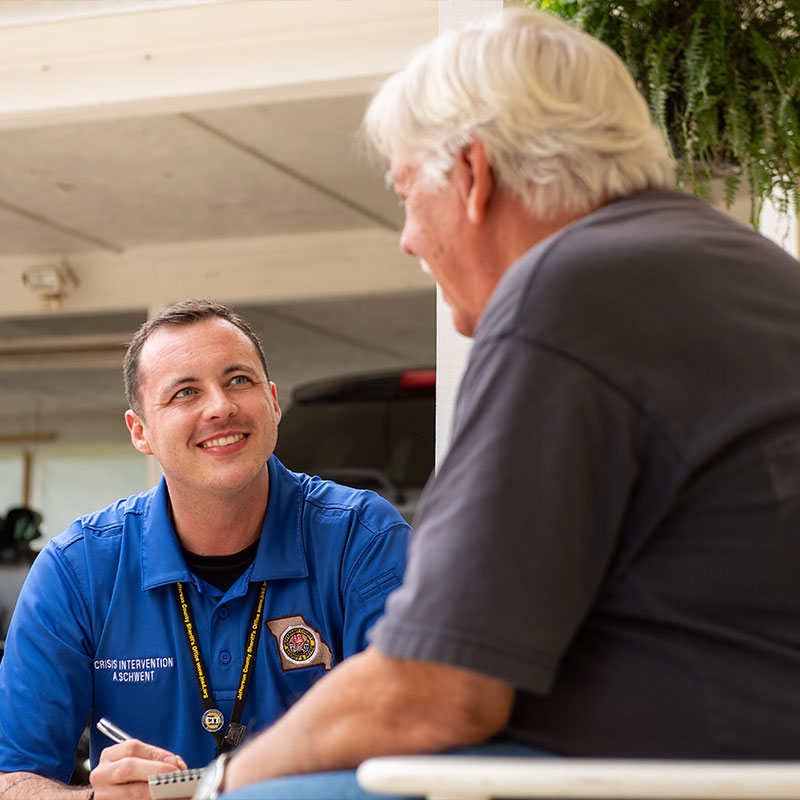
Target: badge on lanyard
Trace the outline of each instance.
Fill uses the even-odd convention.
[[[220,711],[212,707],[204,712],[201,718],[202,727],[208,732],[215,733],[221,730],[224,724],[224,716]]]
[[[263,613],[267,582],[263,580],[253,612],[245,644],[245,656],[242,667],[238,690],[234,702],[228,729],[221,733],[226,721],[222,712],[212,706],[213,696],[197,639],[196,630],[188,597],[181,582],[175,584],[178,605],[201,699],[205,710],[201,718],[202,727],[213,736],[217,746],[216,756],[242,743],[246,733],[246,727],[240,723],[249,685],[253,670],[251,664],[256,654],[261,631],[261,618]]]

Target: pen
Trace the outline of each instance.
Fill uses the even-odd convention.
[[[118,743],[131,739],[132,737],[105,718],[101,718],[96,725],[99,731],[100,731],[109,738]]]

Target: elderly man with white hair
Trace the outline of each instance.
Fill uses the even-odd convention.
[[[456,329],[475,339],[457,401],[451,448],[420,503],[405,581],[395,590],[365,652],[351,657],[315,685],[282,719],[225,764],[215,764],[206,797],[225,789],[228,798],[360,798],[351,769],[374,755],[459,751],[657,758],[795,758],[800,747],[800,590],[800,266],[779,248],[695,198],[671,191],[674,180],[670,152],[621,60],[600,42],[541,12],[507,11],[486,24],[437,38],[379,90],[366,115],[365,134],[391,165],[391,184],[407,210],[400,247],[426,263],[451,308]]]

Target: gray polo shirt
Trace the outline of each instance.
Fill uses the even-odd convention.
[[[670,192],[654,192],[613,202],[537,245],[505,274],[482,317],[458,397],[451,450],[424,495],[417,517],[405,582],[389,599],[386,615],[372,633],[377,648],[390,655],[461,665],[509,682],[518,689],[508,735],[560,753],[596,756],[794,758],[800,750],[800,399],[800,265],[778,247],[692,197]]]

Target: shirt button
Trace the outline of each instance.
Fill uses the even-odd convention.
[[[218,613],[220,619],[224,619],[228,618],[230,614],[230,610],[227,606],[223,606],[219,608]]]
[[[229,651],[224,650],[219,653],[219,659],[221,663],[226,664],[230,663],[231,659],[231,655]]]

